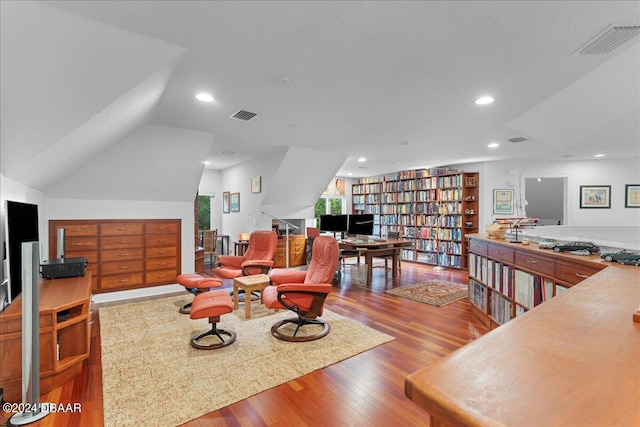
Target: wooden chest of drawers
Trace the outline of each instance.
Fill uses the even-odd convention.
[[[295,234],[293,235],[289,235],[289,267],[305,265],[306,263],[306,236],[301,234]],[[283,237],[278,239],[278,244],[274,259],[274,268],[286,268],[286,239]]]
[[[66,257],[86,257],[88,261],[87,270],[92,272],[92,292],[97,293],[174,283],[177,276],[181,271],[181,219],[138,220],[49,220],[49,258],[54,259],[56,255],[57,239],[57,230],[64,227],[66,236],[65,249]]]

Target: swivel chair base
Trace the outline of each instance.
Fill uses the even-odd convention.
[[[271,327],[271,332],[274,337],[281,340],[292,342],[306,342],[319,339],[325,336],[330,332],[330,328],[329,324],[323,321],[315,319],[291,318],[279,321]],[[312,335],[307,335],[297,336],[297,334],[304,325],[319,325],[323,326],[323,329],[317,333]],[[298,325],[292,335],[285,334],[281,331],[281,327],[291,324]]]

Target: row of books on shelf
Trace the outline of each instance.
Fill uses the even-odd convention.
[[[497,323],[501,325],[512,319],[513,315],[513,305],[511,301],[505,298],[501,294],[494,292],[489,292],[483,284],[472,279],[469,279],[469,298],[470,302],[492,318]]]
[[[373,204],[380,203],[381,201],[381,195],[379,194],[369,194],[367,195],[353,195],[352,198],[352,202],[354,205],[357,204]]]
[[[434,167],[436,168],[405,170],[396,172],[395,177],[396,180],[407,180],[419,178],[440,177],[438,176],[459,174],[463,172],[458,169],[451,169],[447,167]],[[357,184],[364,184],[382,182],[386,181],[386,176],[375,176],[373,177],[360,178]]]
[[[567,290],[568,288],[555,283],[550,279],[539,275],[531,274],[508,265],[470,252],[468,264],[468,271],[471,278],[477,279],[487,287],[496,291],[526,308],[532,308],[549,299]]]
[[[387,181],[383,182],[382,191],[385,192],[412,191],[415,190],[416,186],[415,181],[411,180],[402,180],[398,181]]]
[[[381,184],[378,182],[375,183],[357,184],[352,185],[352,192],[353,194],[376,193],[380,193],[381,188]]]
[[[421,251],[435,252],[439,252],[444,254],[455,255],[462,255],[462,243],[460,242],[425,239],[418,239],[415,243],[415,249]]]

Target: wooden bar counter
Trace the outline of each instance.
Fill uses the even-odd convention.
[[[564,293],[495,329],[484,336],[441,359],[407,376],[405,383],[405,395],[430,413],[432,426],[640,426],[640,323],[632,320],[640,302],[640,267],[613,264]]]

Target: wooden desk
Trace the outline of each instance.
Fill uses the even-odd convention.
[[[366,284],[370,286],[372,277],[372,264],[373,258],[378,257],[392,255],[392,277],[396,277],[399,263],[399,252],[403,249],[413,246],[413,240],[397,239],[388,239],[384,241],[375,242],[363,241],[358,241],[351,239],[344,239],[339,242],[340,249],[350,250],[354,251],[358,249],[365,258],[365,263],[367,267],[367,277]]]
[[[84,277],[44,280],[40,280],[40,311],[39,315],[40,331],[40,393],[45,393],[63,384],[82,372],[83,361],[89,357],[90,345],[90,318],[91,272],[88,271]],[[4,400],[11,402],[21,402],[22,309],[22,299],[20,294],[0,315],[0,386],[4,388]]]
[[[640,324],[632,318],[640,300],[640,268],[629,266],[610,266],[578,284],[563,294],[534,308],[530,312],[507,323],[443,358],[407,376],[405,384],[405,395],[430,413],[433,426],[605,426],[640,425]]]

